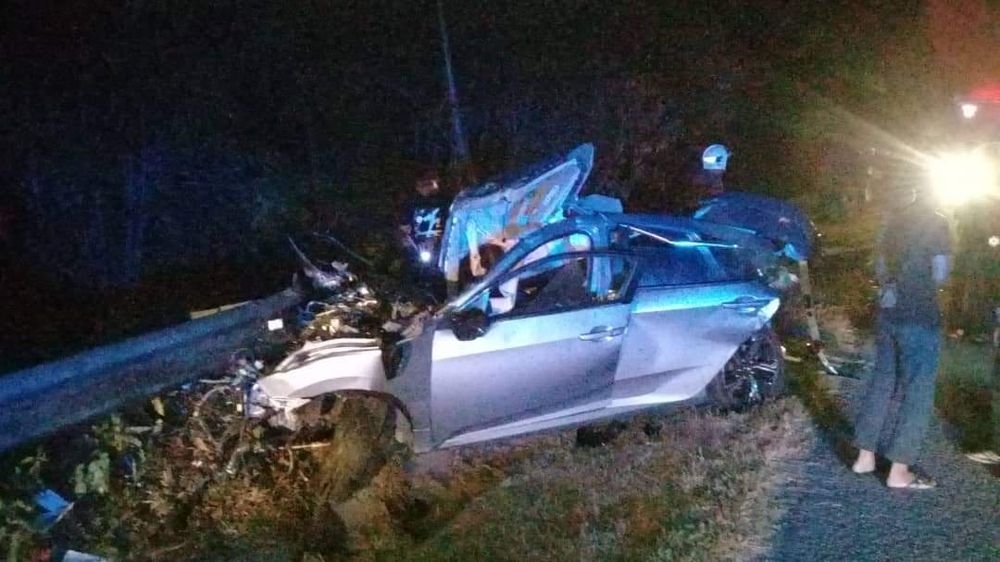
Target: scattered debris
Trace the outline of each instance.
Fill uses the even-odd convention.
[[[373,267],[373,263],[352,250],[329,233],[313,233],[314,236],[324,239],[332,243],[353,258],[368,267]]]
[[[44,489],[36,494],[34,498],[35,505],[39,507],[41,511],[35,526],[42,531],[48,530],[62,519],[73,507],[74,503],[68,501],[51,489]]]
[[[294,251],[299,258],[302,265],[302,270],[305,275],[311,282],[314,289],[321,291],[335,291],[354,280],[354,276],[348,271],[347,264],[340,262],[331,262],[331,267],[332,271],[326,271],[316,266],[299,248],[290,236],[288,240]]]

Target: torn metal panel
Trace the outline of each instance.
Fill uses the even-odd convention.
[[[324,291],[336,291],[355,280],[354,276],[348,270],[347,264],[342,262],[331,262],[330,267],[331,271],[326,271],[318,267],[301,251],[292,238],[288,237],[290,245],[302,264],[302,271],[309,280],[315,290]]]
[[[511,178],[504,178],[463,190],[453,202],[445,229],[439,265],[448,280],[455,281],[459,280],[459,264],[463,259],[485,242],[503,243],[521,238],[544,225],[563,220],[565,207],[575,199],[586,180],[593,165],[594,149],[592,144],[583,144],[563,157],[542,164]]]
[[[298,351],[289,356],[277,366],[271,374],[258,380],[250,389],[247,397],[246,412],[249,417],[261,418],[273,414],[269,419],[271,424],[294,430],[300,426],[295,411],[309,403],[312,398],[344,390],[379,392],[385,392],[387,388],[381,350],[376,339],[345,338],[316,342],[308,342]]]
[[[308,342],[299,350],[282,361],[270,375],[259,380],[257,386],[269,397],[282,399],[293,398],[306,398],[345,389],[365,390],[384,393],[387,389],[386,377],[378,340],[359,338],[345,338],[316,342]]]

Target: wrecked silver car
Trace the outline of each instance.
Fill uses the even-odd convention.
[[[277,416],[283,425],[294,426],[295,409],[315,398],[332,393],[361,393],[385,397],[410,422],[416,451],[461,445],[590,421],[657,405],[686,401],[710,401],[727,408],[745,407],[781,393],[784,385],[783,351],[769,323],[779,306],[778,294],[760,276],[759,257],[781,249],[757,231],[685,217],[634,215],[585,209],[569,214],[592,160],[593,150],[587,144],[533,178],[516,180],[516,196],[494,185],[455,202],[449,232],[471,232],[469,225],[484,217],[475,231],[487,237],[517,229],[516,242],[494,267],[423,323],[423,330],[393,346],[387,355],[375,339],[340,339],[308,344],[255,384],[251,394],[254,407]],[[447,240],[441,263],[446,271],[476,246],[455,235]]]

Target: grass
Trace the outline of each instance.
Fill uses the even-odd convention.
[[[600,447],[573,447],[572,432],[534,439],[527,452],[501,470],[503,477],[496,485],[484,490],[424,541],[375,554],[373,560],[447,561],[452,560],[739,560],[763,547],[758,537],[766,536],[778,512],[771,498],[781,479],[780,461],[803,454],[812,435],[808,418],[798,401],[785,399],[748,414],[717,415],[689,410],[668,421],[646,416],[632,421],[611,443]],[[470,466],[479,466],[497,461],[472,458]],[[488,456],[509,454],[495,451]]]
[[[942,417],[958,429],[959,443],[963,450],[974,451],[1000,448],[1000,440],[997,436],[1000,431],[1000,393],[994,390],[997,384],[993,379],[995,366],[994,351],[988,345],[950,339],[943,345],[935,404]]]
[[[873,248],[880,222],[878,215],[874,212],[862,212],[851,216],[850,220],[843,220],[835,222],[830,222],[818,225],[818,231],[822,236],[824,248],[830,250],[835,248],[849,250],[862,251],[870,255]]]
[[[812,426],[799,400],[786,398],[751,412],[721,415],[691,409],[662,416],[644,415],[624,423],[604,446],[579,447],[572,429],[450,451],[450,466],[444,475],[405,474],[400,457],[385,462],[368,485],[353,492],[346,500],[324,496],[324,478],[343,469],[329,467],[330,448],[311,451],[301,458],[301,469],[290,470],[278,462],[266,478],[238,477],[209,486],[185,528],[166,541],[159,559],[361,561],[537,560],[678,561],[741,560],[761,551],[781,508],[772,499],[785,477],[782,461],[804,455],[812,439]]]

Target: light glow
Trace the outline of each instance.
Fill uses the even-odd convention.
[[[422,250],[419,254],[419,257],[422,263],[429,263],[432,257],[431,252],[430,252],[426,250]]]
[[[977,105],[972,103],[963,103],[960,107],[962,114],[965,119],[973,119],[976,115],[979,109]]]
[[[993,162],[984,154],[977,152],[964,152],[944,155],[931,159],[925,164],[933,190],[942,203],[949,205],[959,205],[968,201],[993,194],[997,188],[997,171]]]

